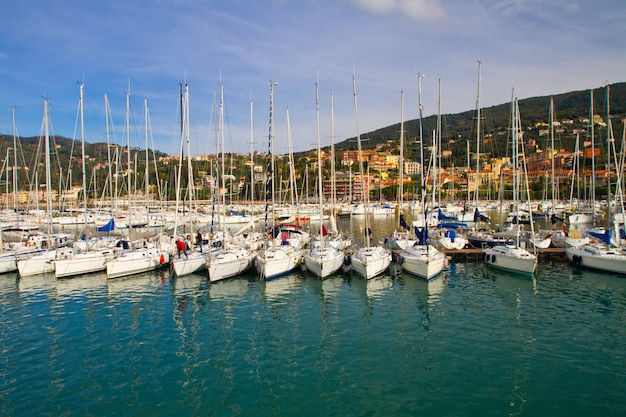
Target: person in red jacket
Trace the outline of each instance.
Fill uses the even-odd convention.
[[[186,245],[184,241],[183,243],[183,240],[179,238],[176,243],[176,245],[178,252],[178,257],[181,258],[181,253],[185,255],[186,258],[188,258],[188,256],[186,252]]]

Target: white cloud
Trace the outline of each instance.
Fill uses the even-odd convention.
[[[510,16],[520,12],[525,9],[526,0],[502,0],[494,3],[490,8],[497,11],[506,16]]]
[[[442,5],[440,0],[351,0],[355,6],[371,13],[383,15],[392,13],[404,15],[414,20],[427,20],[438,19],[446,17],[446,12]]]

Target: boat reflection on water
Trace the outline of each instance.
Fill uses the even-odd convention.
[[[54,274],[40,274],[18,279],[18,289],[20,293],[29,294],[31,295],[53,293],[56,289],[56,284],[57,280]]]
[[[107,278],[106,273],[103,272],[99,273],[95,273],[87,274],[65,279],[57,279],[57,295],[60,297],[68,297],[72,298],[77,297],[82,298],[92,296],[96,296],[107,293]]]
[[[9,273],[0,275],[0,300],[2,295],[16,292],[18,289],[18,283],[19,279],[17,273]]]
[[[154,294],[158,289],[167,284],[168,279],[163,271],[151,271],[149,272],[123,277],[113,279],[109,278],[107,282],[108,284],[108,291],[109,297],[116,298],[127,298],[134,302],[142,297]]]
[[[243,298],[249,287],[249,283],[246,278],[236,278],[226,279],[211,283],[209,287],[209,296],[211,300],[233,300]]]
[[[447,277],[445,273],[437,277],[427,281],[428,297],[428,303],[432,305],[439,302],[442,294],[446,288],[447,284]]]
[[[181,276],[176,276],[172,279],[172,283],[174,291],[174,294],[178,296],[183,295],[196,295],[202,291],[207,282],[207,278],[206,271],[203,271],[203,273],[194,273],[188,274]]]
[[[301,284],[301,278],[296,272],[288,275],[269,280],[264,280],[264,295],[268,301],[279,301],[286,296],[293,292],[297,291]]]
[[[342,287],[344,282],[343,276],[335,274],[321,281],[321,286],[324,298],[329,298],[334,297],[338,294]]]
[[[368,298],[378,298],[384,296],[387,291],[392,288],[393,282],[390,276],[386,275],[382,275],[374,278],[369,279],[365,281],[366,287],[366,294]]]

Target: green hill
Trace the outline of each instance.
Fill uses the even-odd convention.
[[[467,158],[467,140],[473,153],[476,147],[476,109],[461,113],[442,115],[442,149],[452,151],[452,158],[446,165],[453,163],[457,166],[465,166]],[[590,118],[590,90],[586,90],[553,95],[555,120],[560,121],[568,119],[573,123],[557,135],[555,147],[573,150],[576,138],[574,131],[587,128],[587,124],[581,120]],[[481,109],[481,138],[493,136],[493,140],[487,140],[483,149],[495,157],[507,155],[507,133],[509,129],[511,108],[510,102]],[[535,127],[538,122],[548,122],[550,96],[545,96],[518,100],[526,140],[536,139],[543,148],[545,139],[539,136],[540,129]],[[618,138],[622,137],[623,121],[626,110],[626,83],[610,84],[610,107],[614,136]],[[396,148],[399,141],[400,123],[362,134],[364,149],[373,148],[378,144],[385,143],[391,140]],[[406,159],[419,160],[419,151],[416,142],[419,137],[419,121],[416,119],[405,122]],[[606,121],[606,87],[594,89],[594,113]],[[437,127],[437,115],[432,115],[423,119],[423,128],[426,144],[431,144],[431,132]],[[335,145],[337,151],[356,149],[357,145],[354,136]],[[607,137],[606,129],[595,130],[595,136],[599,144]]]

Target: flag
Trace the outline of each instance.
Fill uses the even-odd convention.
[[[401,213],[399,222],[401,227],[407,230],[411,230],[410,229],[405,220],[404,215],[403,213],[402,215]]]

